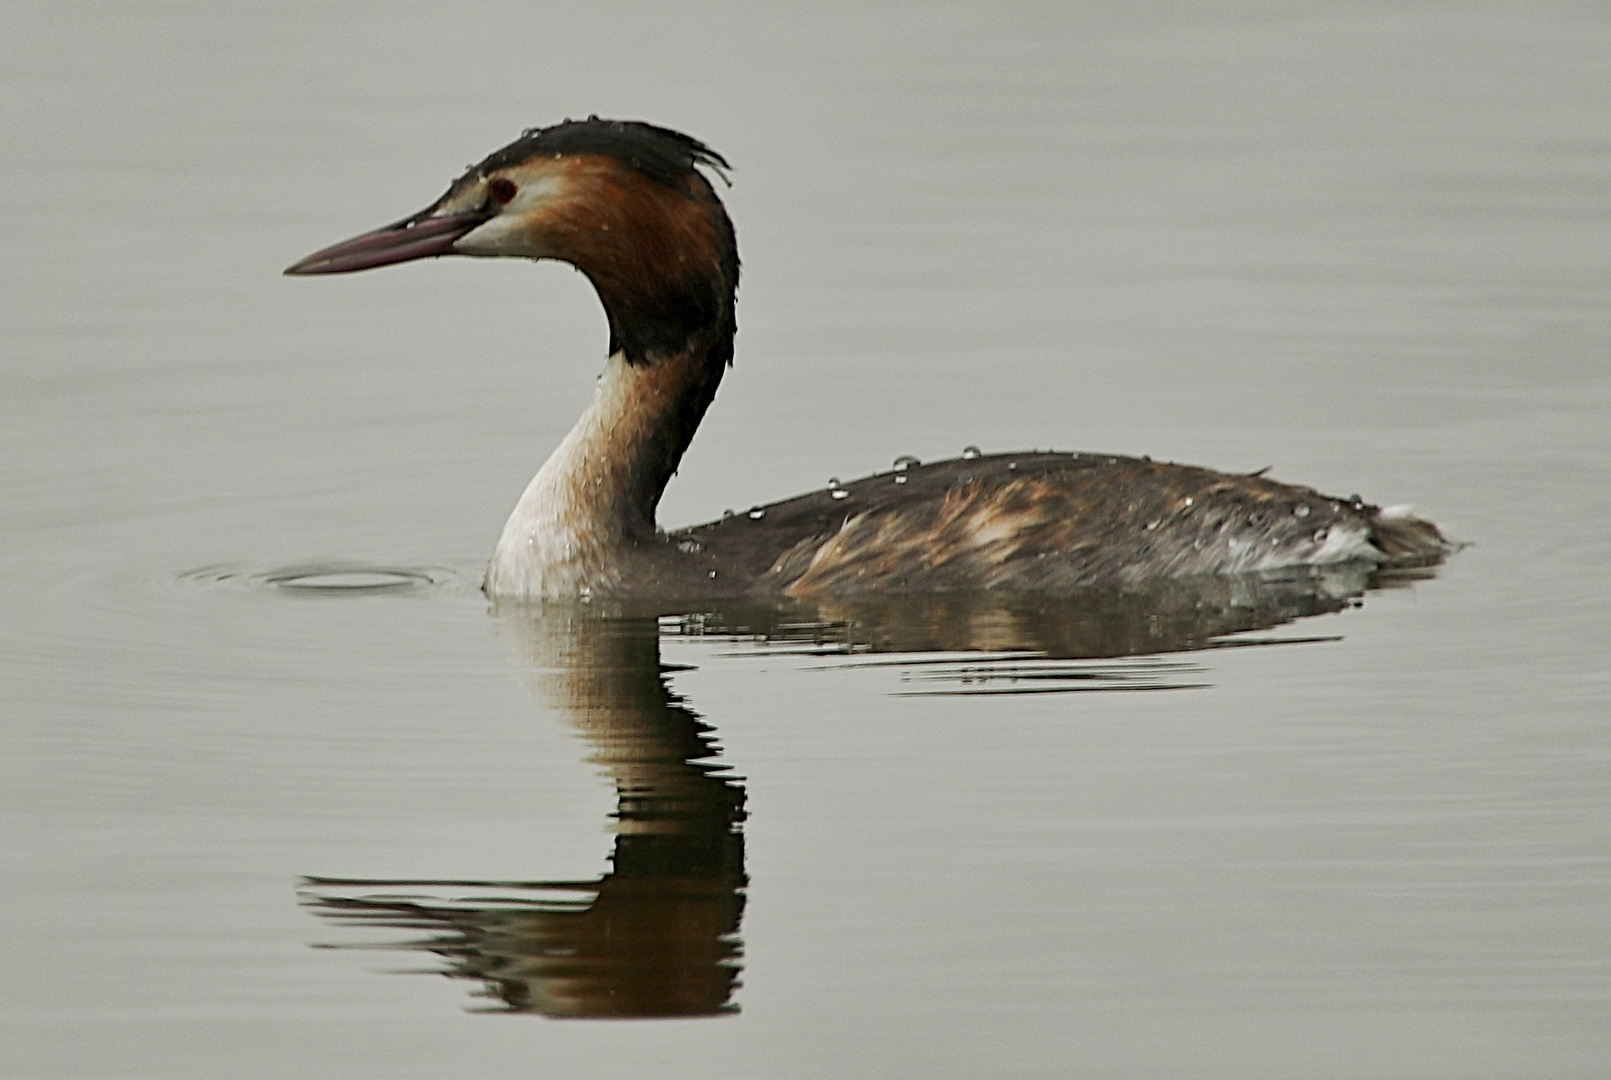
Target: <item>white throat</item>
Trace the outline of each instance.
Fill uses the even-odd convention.
[[[653,534],[652,506],[658,490],[651,495],[647,520],[642,520],[641,492],[634,490],[634,454],[643,442],[644,428],[653,418],[644,410],[644,376],[618,353],[609,358],[587,409],[532,479],[504,527],[488,569],[484,588],[491,595],[524,599],[556,599],[609,591],[620,585],[622,552]]]

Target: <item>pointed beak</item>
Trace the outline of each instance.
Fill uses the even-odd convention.
[[[296,276],[345,273],[423,258],[452,254],[455,242],[494,215],[482,210],[433,217],[428,210],[406,219],[355,237],[313,253],[285,270],[283,274]]]

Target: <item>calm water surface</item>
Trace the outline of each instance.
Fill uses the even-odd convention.
[[[0,43],[5,296],[0,399],[0,899],[7,916],[0,1069],[11,1077],[875,1077],[1597,1077],[1611,1058],[1611,374],[1609,20],[1596,4],[1241,3],[1193,9],[1093,4],[782,9],[608,5],[12,5]],[[477,588],[484,559],[521,486],[579,411],[602,356],[605,324],[584,280],[564,267],[438,261],[315,283],[277,276],[297,256],[425,205],[458,169],[532,125],[592,112],[649,118],[705,137],[738,166],[729,200],[745,258],[737,364],[661,509],[677,525],[968,444],[1149,453],[1416,505],[1472,544],[1434,577],[1365,593],[1347,579],[1306,605],[1251,587],[1155,595],[1144,609],[957,602],[787,613],[492,609]],[[596,1023],[549,1016],[684,1016]]]

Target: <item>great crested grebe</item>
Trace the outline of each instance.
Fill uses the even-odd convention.
[[[593,118],[532,130],[468,170],[433,205],[401,221],[322,250],[286,269],[291,276],[342,273],[439,255],[556,259],[572,264],[592,281],[609,319],[610,353],[589,407],[530,483],[502,531],[486,574],[486,592],[524,600],[635,595],[814,597],[868,592],[997,589],[1061,592],[1189,575],[1246,573],[1353,562],[1412,566],[1436,562],[1453,548],[1433,523],[1408,514],[1247,475],[1117,456],[1042,452],[979,455],[924,465],[903,459],[895,470],[672,533],[657,530],[654,510],[732,360],[739,264],[733,225],[700,168],[726,169],[723,157],[689,136],[650,124]]]

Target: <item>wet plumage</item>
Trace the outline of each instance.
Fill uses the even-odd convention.
[[[956,459],[877,475],[676,533],[684,549],[753,581],[749,591],[802,597],[875,591],[1003,589],[1058,592],[1201,574],[1250,573],[1354,561],[1401,565],[1431,560],[1443,551],[1443,540],[1425,521],[1258,477],[1108,455],[1025,452]]]

